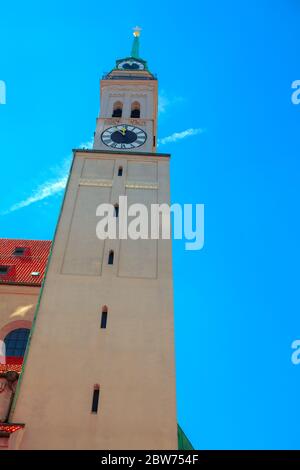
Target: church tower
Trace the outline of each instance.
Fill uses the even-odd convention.
[[[149,152],[156,152],[157,106],[157,81],[148,69],[147,62],[139,57],[139,38],[140,32],[139,28],[135,28],[131,57],[117,60],[115,68],[102,79],[100,84],[101,106],[101,111],[97,122],[94,143],[94,149],[105,150],[119,150]]]
[[[96,236],[97,208],[102,203],[114,204],[117,224],[119,217],[118,201],[120,196],[126,196],[128,206],[141,202],[150,210],[151,204],[170,203],[169,172],[170,154],[156,153],[157,131],[157,79],[149,70],[146,62],[139,57],[139,29],[135,28],[131,57],[117,60],[115,68],[101,80],[101,110],[97,121],[93,149],[76,149],[54,240],[45,280],[35,316],[23,369],[10,415],[10,423],[24,423],[22,435],[17,441],[16,448],[28,449],[177,449],[174,350],[172,265],[171,241],[164,239],[100,239]]]

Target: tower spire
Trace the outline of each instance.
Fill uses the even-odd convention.
[[[137,26],[133,28],[134,32],[133,33],[134,37],[131,52],[131,57],[135,58],[139,58],[139,40],[141,29],[139,26]]]

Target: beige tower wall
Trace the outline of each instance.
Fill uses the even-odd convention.
[[[53,250],[30,348],[11,421],[25,423],[24,437],[21,443],[21,449],[177,449],[174,353],[172,259],[170,240],[137,241],[125,240],[97,240],[96,235],[96,207],[102,202],[115,203],[120,195],[127,194],[130,202],[158,203],[169,202],[169,155],[86,151],[76,151],[71,174],[56,234]],[[100,398],[98,414],[90,413],[94,384],[100,384]],[[101,309],[105,304],[108,308],[107,329],[100,329]],[[107,265],[108,252],[113,249],[115,253],[114,265]],[[116,176],[120,164],[123,168],[123,176]]]

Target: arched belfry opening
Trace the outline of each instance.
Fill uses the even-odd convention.
[[[131,118],[140,118],[141,113],[140,108],[140,103],[138,101],[134,101],[131,106]]]
[[[123,105],[124,104],[120,101],[118,101],[114,103],[113,108],[112,117],[122,117]]]

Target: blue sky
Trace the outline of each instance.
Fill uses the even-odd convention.
[[[174,241],[174,265],[178,419],[197,449],[253,448],[300,448],[298,391],[300,384],[300,367],[291,363],[291,342],[300,337],[299,267],[300,263],[299,236],[299,141],[300,107],[291,103],[291,83],[300,78],[299,45],[300,4],[296,0],[208,1],[196,0],[179,3],[153,0],[150,4],[134,1],[105,3],[94,0],[16,2],[1,4],[0,21],[1,60],[0,80],[5,80],[7,88],[7,105],[0,105],[1,211],[1,237],[49,239],[53,236],[62,198],[66,171],[72,148],[91,140],[99,107],[99,78],[114,65],[115,60],[130,53],[132,26],[142,25],[141,56],[147,60],[151,71],[158,74],[160,95],[159,135],[160,139],[192,129],[184,138],[163,141],[159,150],[172,153],[171,183],[173,203],[205,203],[205,245],[202,251],[186,251],[182,241]],[[17,208],[22,201],[32,202],[25,207]]]

